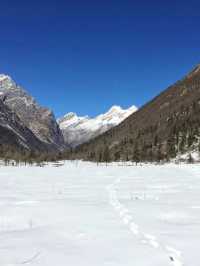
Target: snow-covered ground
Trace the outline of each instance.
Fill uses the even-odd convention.
[[[166,266],[200,266],[200,260],[200,169],[200,165],[175,165],[171,164],[160,166],[147,165],[143,166],[124,166],[112,165],[106,166],[80,162],[76,163],[66,162],[64,166],[58,167],[51,165],[43,167],[0,167],[0,266],[34,265],[41,266]]]

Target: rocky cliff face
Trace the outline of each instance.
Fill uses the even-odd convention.
[[[0,96],[4,104],[10,108],[14,112],[15,112],[25,126],[30,129],[37,138],[42,142],[46,143],[49,147],[51,146],[57,149],[62,149],[64,146],[64,139],[61,131],[52,112],[49,109],[41,107],[28,93],[19,86],[8,76],[4,75],[0,75]]]
[[[105,132],[113,127],[117,125],[130,115],[138,109],[134,106],[130,107],[130,108],[125,110],[118,106],[113,106],[109,111],[96,117],[92,118],[87,116],[81,117],[78,116],[74,113],[70,113],[66,114],[63,118],[59,119],[58,122],[63,133],[66,144],[72,147],[75,147],[94,138],[99,135]]]
[[[45,145],[33,134],[31,130],[30,130],[24,125],[16,114],[5,105],[1,99],[0,100],[0,148],[4,147],[3,146],[8,148],[8,149],[12,148],[12,150],[24,150],[41,151],[45,150]]]

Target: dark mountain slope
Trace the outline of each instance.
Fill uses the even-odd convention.
[[[200,66],[198,66],[183,79],[170,87],[125,120],[121,124],[89,142],[78,147],[71,156],[75,158],[80,158],[90,160],[104,161],[107,160],[129,160],[140,161],[149,160],[147,161],[166,159],[174,157],[178,152],[182,153],[195,146],[199,145],[200,133]]]
[[[64,143],[64,139],[61,131],[52,112],[49,109],[41,107],[28,93],[19,86],[8,76],[4,75],[0,75],[0,96],[4,102],[4,104],[8,106],[11,110],[15,112],[26,127],[30,129],[37,138],[42,142],[46,143],[47,147],[57,150],[63,149],[65,147]]]
[[[45,144],[40,141],[21,121],[18,116],[5,105],[1,99],[0,100],[0,146],[1,158],[5,153],[12,152],[33,151],[38,151],[42,152],[46,150],[46,148]]]

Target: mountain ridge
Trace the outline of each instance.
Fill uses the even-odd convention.
[[[28,94],[28,92],[18,85],[10,76],[1,73],[0,78],[0,96],[4,104],[9,107],[12,111],[16,113],[25,126],[30,129],[33,133],[41,142],[45,143],[48,148],[54,148],[58,150],[64,148],[64,141],[63,137],[54,115],[50,109],[46,108],[40,106],[37,102],[32,96]]]
[[[23,148],[34,149],[40,151],[44,149],[54,151],[63,151],[68,147],[74,148],[66,151],[63,155],[71,159],[81,159],[95,161],[111,161],[122,160],[143,161],[153,161],[168,160],[195,148],[200,151],[200,65],[198,65],[182,78],[162,92],[140,108],[139,110],[134,106],[124,110],[119,106],[113,106],[105,113],[92,118],[88,116],[83,116],[79,117],[76,113],[71,112],[56,121],[53,112],[47,108],[41,107],[32,96],[14,82],[10,76],[3,74],[0,75],[0,128],[1,134],[0,141],[0,145],[13,145],[19,149]]]
[[[134,105],[127,109],[123,109],[119,106],[113,105],[107,112],[103,114],[98,115],[95,117],[90,118],[89,116],[79,116],[75,113],[72,112],[68,113],[61,118],[57,120],[65,139],[66,144],[72,147],[75,147],[103,133],[113,127],[117,125],[121,122],[131,114],[137,110],[137,109]]]
[[[173,85],[170,86],[127,118],[120,124],[99,136],[75,149],[71,156],[75,158],[98,161],[107,160],[129,160],[138,161],[167,160],[174,157],[179,153],[182,153],[199,145],[200,135],[200,67],[199,65]]]
[[[42,152],[45,151],[45,145],[33,134],[31,130],[26,127],[16,114],[5,105],[1,99],[0,100],[0,150],[1,156],[6,154],[12,156],[13,153],[19,152],[24,153],[25,151],[34,152],[38,151]]]

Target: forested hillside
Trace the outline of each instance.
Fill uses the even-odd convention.
[[[163,159],[169,159],[174,157],[179,153],[183,153],[194,148],[198,149],[200,136],[200,66],[197,66],[194,70],[184,77],[184,78],[168,88],[162,93],[145,105],[119,125],[91,141],[80,146],[71,153],[67,155],[72,158],[78,158],[95,161],[114,161],[121,160],[144,161],[159,161]]]

